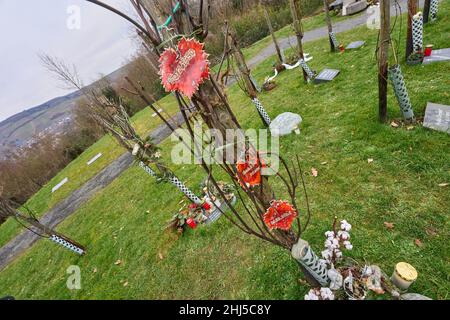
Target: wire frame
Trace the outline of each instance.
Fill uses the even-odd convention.
[[[413,17],[412,24],[412,33],[413,47],[413,51],[416,53],[422,52],[423,48],[423,16],[420,14],[418,14]]]
[[[332,30],[330,33],[329,31],[329,36],[333,44],[334,48],[336,48],[336,50],[339,46],[339,43],[335,34]]]
[[[401,110],[404,119],[409,121],[414,119],[414,114],[404,79],[400,66],[397,64],[389,68],[388,73],[389,78],[393,86],[394,92]]]
[[[437,18],[439,2],[439,0],[431,0],[430,7],[430,15],[431,21],[435,21]]]

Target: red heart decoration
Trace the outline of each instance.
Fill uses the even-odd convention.
[[[263,217],[265,223],[270,229],[274,229],[289,230],[294,220],[298,216],[297,212],[293,206],[286,201],[280,200],[273,200],[270,207],[267,210]]]
[[[209,61],[207,60],[208,54],[203,50],[204,44],[194,39],[188,39],[182,38],[178,44],[178,52],[172,48],[167,48],[161,55],[159,60],[160,64],[160,73],[162,84],[167,92],[172,91],[178,91],[190,98],[198,90],[198,86],[209,76]]]

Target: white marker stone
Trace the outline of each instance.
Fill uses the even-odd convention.
[[[300,134],[299,126],[302,121],[301,116],[297,114],[289,112],[285,112],[277,116],[271,123],[269,128],[271,132],[272,136],[281,136],[290,134],[293,130],[296,134]]]
[[[87,162],[88,167],[90,165],[102,156],[102,153],[99,153],[96,155]]]
[[[65,178],[55,186],[52,189],[52,193],[53,193],[61,187],[66,183],[68,182],[68,178],[67,177]]]

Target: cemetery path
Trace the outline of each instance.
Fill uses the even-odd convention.
[[[82,205],[88,201],[99,191],[106,187],[132,165],[133,161],[133,157],[127,152],[114,161],[73,193],[50,210],[42,217],[41,222],[52,228],[56,226],[73,213]],[[9,263],[22,254],[40,238],[30,231],[26,230],[14,238],[0,249],[0,270],[4,269]],[[335,33],[340,33],[365,24],[368,18],[367,14],[363,14],[334,24],[333,28]],[[248,64],[250,68],[258,64],[276,53],[274,46],[271,44],[259,52],[258,55],[248,61]],[[326,26],[305,32],[304,37],[304,42],[316,40],[320,38],[327,37],[327,28]],[[171,130],[164,124],[151,133],[151,135],[155,143],[159,143],[171,135]],[[286,49],[297,44],[295,37],[279,39],[281,48]],[[183,118],[179,112],[173,119],[178,123],[183,123]],[[398,0],[404,13],[406,9],[407,0]],[[392,15],[396,14],[396,10],[391,10]],[[421,0],[419,5],[423,6],[423,0]],[[234,81],[229,81],[230,86]]]

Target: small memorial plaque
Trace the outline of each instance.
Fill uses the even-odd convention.
[[[436,130],[445,132],[450,133],[450,106],[432,103],[428,102],[426,109],[425,114],[423,125],[425,127]]]
[[[102,153],[99,153],[96,155],[87,162],[87,164],[88,166],[92,164],[93,163],[102,156]]]
[[[68,178],[67,177],[62,180],[62,181],[52,188],[52,193],[54,193],[56,191],[66,183],[68,182]]]
[[[424,57],[423,64],[427,64],[435,62],[449,61],[450,59],[450,48],[446,48],[446,49],[433,50],[430,56],[426,57]]]
[[[315,83],[318,83],[332,81],[340,72],[340,70],[330,69],[323,69],[319,74],[314,80]]]
[[[362,47],[365,43],[365,41],[354,41],[356,42],[352,42],[345,48],[348,49],[356,49]]]

